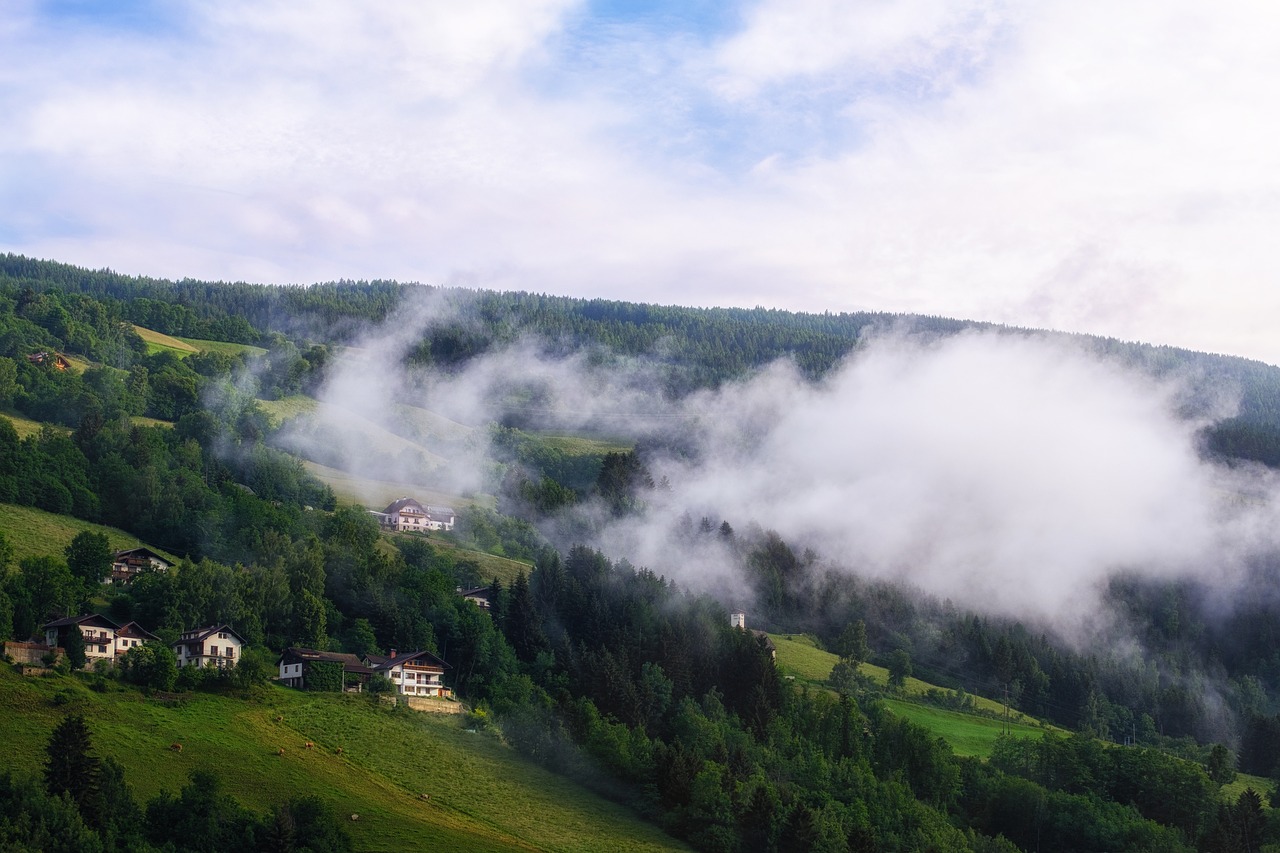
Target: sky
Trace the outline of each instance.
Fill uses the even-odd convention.
[[[379,2],[0,0],[0,251],[149,276],[286,283],[379,279],[688,305],[920,313],[1097,334],[1241,355],[1280,365],[1280,255],[1272,246],[1280,219],[1280,50],[1280,11],[1255,2],[985,2],[981,0],[791,0],[649,2],[551,0],[391,1]]]

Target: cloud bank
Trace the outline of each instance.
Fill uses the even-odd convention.
[[[1142,4],[912,0],[902,4],[759,0],[709,7],[655,4],[645,9],[562,0],[510,3],[389,2],[357,9],[339,2],[56,3],[16,0],[0,20],[0,101],[8,131],[0,139],[0,249],[138,274],[279,282],[385,278],[686,304],[766,305],[801,310],[876,310],[939,314],[1169,343],[1280,362],[1273,329],[1280,312],[1271,230],[1280,212],[1280,122],[1272,91],[1280,70],[1280,16],[1244,2]]]
[[[1102,360],[1070,340],[1026,334],[971,332],[939,340],[921,339],[904,330],[883,330],[865,340],[846,362],[819,383],[809,383],[785,360],[737,383],[674,401],[664,396],[653,364],[614,362],[591,353],[554,356],[531,339],[485,354],[452,371],[370,371],[369,364],[393,365],[434,323],[457,322],[451,308],[434,304],[406,312],[335,371],[321,398],[326,439],[360,471],[372,447],[367,432],[350,430],[349,417],[393,422],[404,403],[476,427],[470,442],[442,449],[446,459],[405,474],[405,481],[475,489],[494,488],[484,427],[511,416],[554,423],[564,430],[632,436],[655,448],[646,461],[666,487],[644,494],[647,512],[618,520],[593,503],[578,509],[574,522],[560,526],[611,554],[732,602],[745,603],[747,585],[729,548],[689,545],[679,534],[680,518],[726,520],[738,531],[774,530],[798,552],[810,547],[830,567],[868,577],[901,581],[981,612],[1053,626],[1065,636],[1084,637],[1098,629],[1107,582],[1118,573],[1161,579],[1194,578],[1230,597],[1247,582],[1251,560],[1277,551],[1277,482],[1267,471],[1214,464],[1200,453],[1200,430],[1234,411],[1228,393],[1205,394],[1194,375],[1160,380]]]

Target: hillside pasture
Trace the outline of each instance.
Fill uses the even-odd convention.
[[[907,677],[901,695],[884,699],[891,711],[923,726],[946,740],[957,754],[989,757],[996,738],[1004,730],[1019,736],[1039,738],[1051,728],[1018,711],[1009,711],[1008,722],[1004,721],[1005,707],[998,702],[970,694],[978,713],[968,713],[936,707],[919,701],[932,690],[951,692],[919,679]],[[777,666],[782,674],[812,689],[834,692],[826,684],[832,668],[838,660],[837,656],[818,647],[810,636],[769,634],[777,650]],[[864,662],[858,671],[877,687],[888,688],[888,669]]]
[[[460,441],[471,437],[476,431],[476,427],[468,426],[438,413],[421,407],[398,404],[393,406],[392,411],[394,419],[407,428],[406,434],[421,440]]]
[[[0,528],[13,548],[15,561],[30,556],[53,556],[61,559],[66,547],[79,532],[88,531],[106,534],[113,550],[118,550],[139,547],[145,544],[135,537],[116,528],[96,524],[71,517],[47,512],[36,508],[11,504],[0,504]],[[165,554],[166,558],[172,559],[171,555]],[[161,553],[160,549],[151,548]]]
[[[261,347],[245,344],[180,337],[176,337],[171,339],[203,352],[221,353],[232,356],[243,354],[254,356],[266,355],[267,350]]]
[[[399,498],[409,496],[424,504],[451,506],[456,509],[476,505],[492,506],[492,500],[485,497],[468,497],[440,490],[426,484],[374,479],[305,460],[304,467],[315,477],[331,487],[341,505],[360,505],[370,509],[381,510]]]
[[[293,395],[276,400],[257,399],[256,403],[267,416],[273,427],[278,427],[295,418],[314,413],[319,403],[314,399],[304,395]]]
[[[0,414],[12,423],[19,438],[25,438],[29,436],[38,434],[46,424],[42,422],[35,421],[10,411],[0,412]],[[69,434],[73,431],[66,427],[54,424],[49,424],[52,428],[65,434]]]
[[[182,358],[199,351],[198,348],[177,338],[134,324],[133,329],[146,344],[148,354],[164,351],[170,351]]]
[[[505,586],[509,586],[521,572],[528,578],[534,567],[532,563],[470,549],[454,544],[438,534],[384,533],[387,542],[394,543],[410,538],[426,538],[430,545],[438,551],[448,555],[456,562],[468,561],[476,564],[480,584],[487,584],[496,578]]]
[[[492,736],[469,733],[455,716],[440,716],[374,705],[367,696],[315,694],[272,685],[253,701],[208,694],[189,694],[176,702],[151,700],[128,688],[96,693],[75,677],[25,678],[0,665],[0,710],[10,731],[21,731],[0,754],[0,769],[38,776],[48,735],[66,713],[82,713],[88,720],[98,754],[119,760],[136,797],[144,802],[164,790],[176,792],[196,768],[218,772],[225,790],[244,805],[260,813],[288,798],[317,795],[341,815],[360,814],[360,820],[346,825],[358,851],[394,851],[425,849],[496,851],[552,850],[587,853],[623,850],[642,852],[687,849],[626,809],[530,763]]]

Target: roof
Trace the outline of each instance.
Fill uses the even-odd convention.
[[[113,559],[118,560],[125,557],[134,556],[145,557],[158,560],[169,563],[169,559],[155,551],[146,547],[137,547],[135,548],[119,550],[113,553]]]
[[[425,514],[427,510],[417,500],[407,497],[403,497],[390,504],[382,513],[388,515],[394,514],[399,512],[406,508],[410,508]]]
[[[75,625],[83,625],[90,624],[96,627],[108,627],[117,631],[121,626],[110,619],[100,614],[88,614],[78,616],[61,618],[47,623],[42,627],[46,629]]]
[[[138,623],[130,621],[116,630],[118,634],[126,634],[139,636],[147,640],[155,641],[159,641],[159,637],[142,628]]]
[[[368,673],[372,670],[355,654],[323,651],[301,647],[289,647],[283,652],[279,663],[284,662],[288,659],[300,662],[321,662],[342,663],[345,672]]]
[[[476,597],[483,598],[487,600],[492,596],[492,585],[486,585],[484,586],[468,589],[459,589],[457,592],[465,598]]]
[[[426,513],[430,516],[456,516],[457,514],[453,508],[445,506],[434,506],[428,505],[426,508]]]
[[[243,636],[227,625],[213,625],[184,631],[175,645],[202,641],[215,633],[223,632],[232,634],[242,644],[246,642]]]
[[[433,664],[443,669],[452,667],[442,659],[427,651],[416,651],[418,652],[402,653],[398,654],[394,657],[372,654],[366,655],[366,662],[375,671],[389,669],[404,663],[416,661],[422,663]]]

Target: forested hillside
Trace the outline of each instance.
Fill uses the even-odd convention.
[[[1223,799],[1236,765],[1267,778],[1280,773],[1280,600],[1264,594],[1228,607],[1191,580],[1116,575],[1105,593],[1147,658],[1076,647],[1036,624],[974,612],[919,589],[872,578],[748,520],[718,516],[646,518],[679,542],[681,559],[730,567],[733,581],[697,592],[587,544],[607,526],[643,518],[666,484],[648,469],[655,444],[548,434],[528,417],[450,427],[417,399],[396,400],[395,425],[442,454],[476,454],[487,477],[445,539],[386,533],[363,507],[344,504],[279,442],[281,424],[257,402],[319,392],[331,378],[339,355],[423,285],[340,283],[307,288],[146,280],[5,255],[0,261],[0,407],[48,426],[23,438],[0,418],[0,500],[111,525],[181,558],[173,572],[145,574],[128,587],[103,587],[105,545],[88,532],[64,552],[18,560],[0,547],[0,636],[26,640],[50,619],[98,608],[119,621],[136,620],[168,642],[193,625],[231,623],[251,647],[233,674],[172,669],[163,645],[142,647],[115,676],[141,690],[254,693],[289,645],[362,654],[423,648],[447,661],[449,685],[519,753],[626,805],[701,850],[1257,850],[1280,839],[1269,790]],[[722,386],[787,356],[805,381],[819,381],[877,329],[893,325],[931,341],[974,326],[936,318],[671,308],[531,295],[440,291],[451,309],[387,368],[415,377],[458,374],[482,356],[530,336],[549,355],[584,352],[605,366],[640,357],[657,366],[665,395],[674,399]],[[888,710],[880,688],[850,674],[865,659],[952,689],[987,695],[1078,732],[1033,743],[1006,738],[990,761],[958,757],[937,737]],[[1188,373],[1201,391],[1229,383],[1241,390],[1241,415],[1209,431],[1204,452],[1272,463],[1280,408],[1280,371],[1257,362],[1091,339],[1092,350],[1157,376]],[[752,600],[751,627],[811,636],[842,658],[827,690],[801,689],[779,676],[766,642],[728,622],[736,596]],[[506,583],[481,576],[462,546],[526,562],[533,568]],[[148,348],[134,324],[171,336],[256,345],[256,350]],[[485,612],[456,592],[489,582],[492,608]],[[1258,560],[1259,588],[1274,588],[1276,564]],[[9,799],[39,794],[10,784]],[[61,363],[56,355],[77,356],[87,368]],[[680,452],[678,428],[665,449]],[[1191,394],[1187,408],[1211,405]]]

